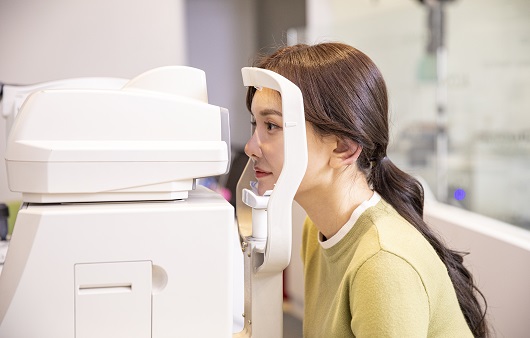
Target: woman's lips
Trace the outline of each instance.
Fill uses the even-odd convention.
[[[265,177],[272,174],[270,173],[272,172],[267,172],[262,170],[258,168],[253,169],[255,170],[255,175],[257,179]]]

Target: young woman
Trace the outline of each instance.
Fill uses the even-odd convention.
[[[353,47],[339,43],[324,43],[316,45],[299,45],[282,48],[259,61],[256,66],[277,72],[298,85],[303,94],[306,119],[309,162],[307,170],[295,198],[308,214],[304,227],[302,250],[305,285],[304,337],[484,337],[488,335],[485,313],[476,297],[472,276],[463,265],[462,255],[445,247],[423,220],[423,188],[416,180],[396,167],[386,155],[389,140],[387,91],[382,75],[369,57]],[[246,154],[252,159],[260,193],[272,189],[280,174],[283,162],[283,142],[281,98],[278,92],[268,89],[248,88],[247,103],[256,129],[245,147]]]

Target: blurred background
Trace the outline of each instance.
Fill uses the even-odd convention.
[[[518,228],[522,237],[530,233],[530,123],[530,1],[525,0],[263,0],[93,0],[0,0],[0,82],[6,85],[28,85],[76,77],[113,77],[129,79],[151,68],[168,65],[188,65],[206,71],[210,103],[228,108],[230,113],[234,167],[229,175],[214,179],[219,186],[232,192],[246,158],[241,151],[250,134],[249,117],[245,104],[245,89],[242,84],[240,69],[252,64],[256,55],[273,52],[278,46],[300,42],[309,43],[340,41],[353,45],[370,56],[380,68],[387,82],[391,105],[391,147],[389,157],[407,171],[421,178],[429,194],[435,200]],[[0,202],[9,203],[20,200],[20,196],[8,190],[5,165],[0,165]],[[4,157],[6,138],[6,120],[0,117],[0,157]],[[13,107],[0,107],[6,115]]]

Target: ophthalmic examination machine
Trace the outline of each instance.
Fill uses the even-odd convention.
[[[253,190],[253,166],[248,164],[237,186],[237,211],[219,194],[197,184],[197,179],[226,174],[231,160],[228,110],[208,103],[204,71],[190,67],[169,66],[154,69],[137,76],[118,89],[53,89],[36,91],[25,100],[11,128],[5,156],[10,190],[21,193],[23,203],[19,210],[0,278],[0,337],[10,338],[47,337],[53,338],[118,337],[282,337],[282,273],[289,263],[291,251],[291,210],[293,198],[306,169],[307,153],[302,97],[299,88],[278,74],[258,68],[242,68],[244,86],[265,87],[280,91],[282,99],[285,163],[275,188],[260,197]],[[244,263],[244,287],[234,287],[234,241],[236,237]],[[244,311],[241,315],[241,326],[235,331],[233,297],[239,292],[244,295]]]

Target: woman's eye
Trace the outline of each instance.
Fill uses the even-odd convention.
[[[266,122],[267,130],[269,130],[269,131],[274,129],[279,128],[279,126],[271,122]]]

